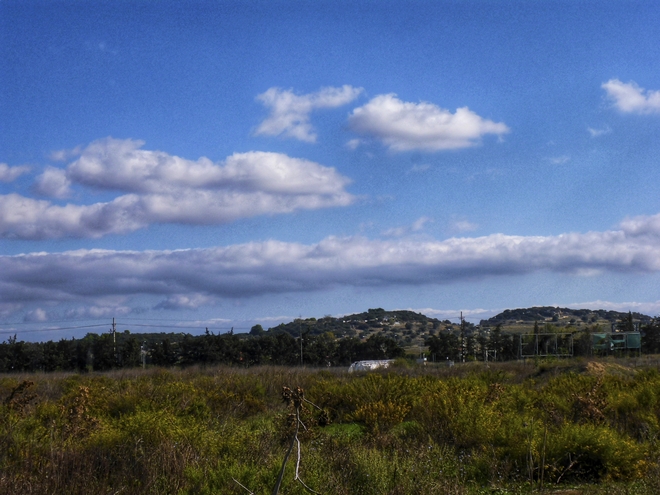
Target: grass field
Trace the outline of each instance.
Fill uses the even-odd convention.
[[[366,374],[348,374],[344,369],[260,368],[153,369],[89,374],[0,375],[0,493],[43,494],[272,494],[287,451],[293,445],[278,493],[297,494],[315,492],[329,494],[448,494],[525,493],[541,490],[567,494],[660,494],[658,435],[660,431],[660,362],[656,356],[635,360],[574,360],[528,363],[475,363],[446,367],[413,367],[403,361],[390,370]],[[283,401],[282,386],[293,391]],[[292,399],[298,386],[302,397]]]

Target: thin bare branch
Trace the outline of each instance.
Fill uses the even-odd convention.
[[[311,405],[317,409],[321,411],[322,411],[322,408],[321,408],[317,405],[307,399],[303,397],[303,400],[307,403]]]
[[[297,478],[297,481],[301,483],[301,484],[305,489],[311,493],[316,495],[320,495],[320,493],[315,491],[309,487],[299,478]]]
[[[279,475],[275,486],[273,490],[272,495],[278,495],[279,491],[283,478],[285,470],[286,464],[297,439],[299,428],[299,410],[300,409],[296,408],[296,425],[295,432],[292,439],[289,447],[285,455]]]
[[[251,495],[255,495],[251,490],[246,487],[237,480],[234,478],[232,478],[232,480],[244,489]]]
[[[297,446],[297,460],[294,480],[300,479],[299,478],[299,470],[301,455],[301,446],[300,441],[296,436]]]

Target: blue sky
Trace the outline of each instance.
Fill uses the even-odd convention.
[[[27,339],[71,337],[107,327],[114,316],[122,329],[155,331],[179,326],[187,331],[245,329],[258,322],[267,327],[293,318],[348,314],[376,307],[419,310],[430,316],[455,319],[461,310],[474,322],[508,308],[553,305],[660,313],[660,32],[660,9],[655,2],[474,1],[464,2],[132,2],[1,1],[0,10],[0,331]]]

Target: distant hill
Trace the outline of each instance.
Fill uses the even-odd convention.
[[[301,334],[314,336],[328,333],[336,338],[355,337],[365,340],[376,333],[392,339],[402,346],[408,348],[424,345],[428,338],[448,331],[457,335],[460,331],[460,323],[456,321],[441,320],[408,310],[388,311],[376,307],[365,312],[338,317],[326,316],[322,318],[297,319],[268,329],[269,333],[275,334],[285,332],[296,338]],[[532,331],[535,322],[568,331],[578,331],[588,328],[600,327],[604,331],[619,323],[628,319],[629,313],[603,310],[576,309],[545,306],[528,308],[509,309],[491,318],[481,321],[478,327],[465,321],[465,330],[467,335],[501,325],[504,332],[515,333],[523,333]],[[635,312],[632,316],[635,327],[639,328],[652,322],[653,317]]]
[[[483,327],[490,327],[498,325],[531,324],[537,321],[542,322],[558,323],[567,322],[581,322],[585,324],[606,323],[604,322],[615,323],[627,317],[629,313],[603,310],[578,309],[551,307],[537,307],[506,310],[499,314],[486,320],[482,320],[479,324]],[[632,315],[634,321],[646,324],[653,320],[650,316],[635,312]]]
[[[317,335],[330,332],[336,337],[354,336],[359,337],[368,337],[371,333],[381,332],[398,340],[402,340],[408,343],[415,342],[423,337],[430,330],[434,330],[442,326],[453,325],[448,321],[441,321],[435,318],[430,318],[422,314],[407,310],[387,311],[381,308],[374,308],[365,312],[338,317],[327,316],[320,318],[297,319],[289,323],[283,324],[270,328],[268,332],[286,332],[294,336],[308,333],[312,335]]]

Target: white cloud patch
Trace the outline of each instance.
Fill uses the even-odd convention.
[[[18,177],[24,174],[29,172],[31,168],[27,165],[15,166],[12,167],[7,165],[6,163],[0,163],[0,182],[4,182],[7,183],[15,181]]]
[[[660,214],[650,216],[642,215],[643,216],[628,217],[621,222],[621,228],[628,236],[635,237],[643,236],[653,238],[657,237],[660,230]]]
[[[612,130],[609,126],[605,126],[605,127],[600,129],[588,127],[587,130],[591,136],[593,138],[600,137],[600,136],[609,134],[613,131]]]
[[[570,156],[566,155],[560,155],[562,156],[550,157],[548,160],[554,165],[560,165],[568,163],[570,160]]]
[[[0,238],[40,239],[64,237],[94,237],[131,232],[153,223],[207,224],[221,224],[256,215],[289,213],[300,209],[313,209],[350,205],[355,198],[344,190],[350,181],[330,167],[278,153],[258,152],[236,153],[217,165],[206,158],[192,161],[157,151],[143,150],[141,141],[106,138],[92,143],[65,169],[49,168],[38,178],[36,188],[43,194],[58,197],[66,195],[72,182],[87,187],[124,193],[109,202],[84,205],[69,204],[62,206],[13,194],[0,195]]]
[[[388,229],[383,231],[382,235],[388,237],[400,237],[421,231],[425,228],[426,224],[433,222],[433,219],[423,216],[418,219],[410,225],[406,226],[396,227]]]
[[[634,82],[624,83],[617,79],[612,79],[600,85],[606,92],[609,99],[612,100],[616,108],[625,113],[645,114],[660,113],[660,90],[652,91],[640,87]]]
[[[660,272],[660,226],[657,217],[640,217],[624,221],[621,230],[530,237],[496,234],[475,238],[457,237],[441,241],[412,239],[372,240],[363,237],[329,238],[309,245],[271,240],[223,247],[169,251],[132,251],[82,250],[52,254],[40,253],[12,256],[0,256],[0,299],[7,304],[50,304],[60,302],[74,304],[78,301],[118,295],[129,298],[140,295],[154,296],[166,301],[161,307],[193,307],[204,303],[207,298],[239,298],[269,294],[324,290],[340,287],[378,287],[402,285],[444,284],[456,281],[527,274],[543,271],[578,275],[591,272],[654,273]]]
[[[317,92],[303,95],[296,95],[293,91],[274,87],[257,96],[257,100],[264,104],[270,111],[269,115],[255,130],[256,135],[282,136],[296,139],[307,142],[316,142],[317,136],[310,122],[310,115],[313,110],[325,108],[335,108],[347,104],[356,99],[363,90],[362,88],[355,88],[349,85],[345,85],[341,87],[329,87],[323,88]]]
[[[196,309],[201,306],[206,305],[212,302],[213,298],[207,296],[202,294],[174,294],[154,307],[157,309],[167,309],[171,310],[190,309]]]
[[[70,319],[85,319],[89,318],[93,319],[108,318],[119,316],[125,316],[130,314],[135,311],[128,306],[104,306],[93,305],[89,306],[84,306],[66,310],[63,315],[63,318]]]
[[[83,149],[83,146],[78,146],[72,149],[65,149],[52,151],[49,155],[49,160],[57,162],[64,162],[69,160],[80,155]]]
[[[61,199],[69,197],[71,193],[71,182],[67,177],[66,171],[55,167],[47,167],[44,172],[37,177],[34,189],[36,193],[43,196]]]
[[[474,231],[478,229],[478,224],[473,223],[466,220],[456,220],[451,225],[451,229],[452,231],[461,233]]]
[[[355,132],[377,138],[392,150],[399,151],[415,150],[436,151],[465,148],[477,145],[485,134],[493,134],[501,137],[511,130],[503,123],[497,123],[483,118],[465,107],[459,108],[454,113],[427,102],[414,103],[401,101],[394,93],[377,96],[366,104],[353,110],[349,118],[349,124]]]
[[[24,321],[27,322],[35,323],[39,322],[39,323],[48,321],[48,317],[46,311],[40,308],[36,308],[35,310],[29,311],[25,314]]]

